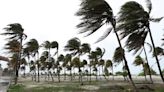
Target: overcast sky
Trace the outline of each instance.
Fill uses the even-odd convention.
[[[82,33],[81,35],[77,34],[79,29],[76,28],[76,25],[80,22],[79,17],[75,16],[75,14],[79,8],[80,0],[0,0],[0,33],[4,32],[3,28],[8,24],[13,23],[20,23],[25,30],[24,32],[28,35],[28,39],[26,41],[30,39],[34,38],[38,40],[40,44],[44,41],[46,40],[53,41],[55,40],[59,42],[60,48],[60,52],[63,53],[62,51],[64,46],[65,46],[67,41],[71,38],[75,37],[79,37],[82,41],[83,42],[87,42],[91,44],[93,48],[97,47],[98,46],[106,49],[106,53],[104,57],[106,59],[112,59],[113,53],[115,48],[118,47],[117,41],[115,35],[111,34],[106,39],[101,42],[97,44],[93,44],[98,38],[98,37],[102,35],[105,30],[105,27],[99,30],[100,31],[88,37],[84,38]],[[160,23],[152,24],[151,23],[151,27],[156,46],[160,46],[162,42],[161,40],[163,33],[164,25],[164,21],[163,19]],[[164,16],[164,13],[162,9],[164,9],[164,0],[152,0],[153,5],[153,9],[151,15],[153,17],[159,17]],[[115,16],[119,10],[120,6],[126,2],[124,1],[130,1],[128,0],[107,0],[113,9]],[[135,67],[131,64],[134,58],[132,57],[132,53],[126,53],[126,55],[128,59],[130,67],[130,70],[134,72],[131,73],[138,73],[141,68],[139,67]],[[3,36],[0,36],[0,48],[2,49],[5,43],[4,38]],[[154,63],[154,59],[152,59],[152,55],[150,54],[149,53],[149,58],[152,66]],[[146,5],[145,0],[135,0],[140,3],[144,6]],[[0,55],[4,55],[3,50],[1,50]],[[120,66],[115,70],[121,70]],[[152,67],[157,70],[156,65]],[[3,65],[5,68],[5,64],[1,62]],[[147,41],[149,41],[149,38],[147,38]],[[164,66],[161,67],[164,68]]]

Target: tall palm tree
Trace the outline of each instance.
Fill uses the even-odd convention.
[[[81,6],[80,10],[76,13],[77,16],[81,16],[82,18],[81,17],[82,22],[78,25],[77,26],[78,28],[82,28],[83,29],[79,32],[82,33],[88,32],[87,36],[92,34],[102,27],[103,26],[105,25],[103,24],[109,24],[110,22],[111,26],[107,31],[106,31],[104,35],[99,38],[97,42],[98,42],[104,39],[109,35],[112,30],[113,29],[118,41],[119,45],[119,47],[123,49],[118,35],[115,29],[116,29],[116,21],[115,17],[113,13],[113,11],[109,4],[104,0],[83,0],[80,6]],[[132,79],[130,71],[128,65],[127,61],[124,54],[123,55],[123,59],[125,63],[125,65],[127,68],[128,74],[132,84],[135,89],[136,89],[136,87]]]
[[[17,80],[19,73],[19,65],[20,67],[19,63],[21,59],[22,48],[22,44],[23,40],[27,37],[24,33],[24,29],[23,29],[21,24],[17,23],[13,23],[13,24],[6,25],[8,26],[3,29],[7,32],[5,32],[0,35],[10,36],[6,39],[10,41],[13,40],[18,40],[20,44],[19,49],[19,56],[18,60],[16,64],[15,79],[15,84],[17,84]]]
[[[147,1],[147,5],[148,11],[145,11],[143,7],[138,3],[134,1],[130,1],[126,3],[122,6],[120,11],[119,13],[118,20],[118,24],[119,24],[117,28],[117,29],[120,33],[122,37],[122,39],[134,33],[142,33],[141,37],[142,36],[145,34],[149,33],[150,39],[152,44],[153,50],[155,54],[155,57],[157,64],[160,74],[162,80],[164,83],[164,79],[162,74],[160,65],[159,60],[156,53],[155,48],[155,46],[151,31],[150,27],[150,23],[151,21],[154,22],[158,22],[164,17],[158,18],[151,18],[150,15],[152,8],[152,4],[150,0],[145,0]]]

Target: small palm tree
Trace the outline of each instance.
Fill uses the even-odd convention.
[[[136,56],[134,62],[132,63],[136,66],[138,66],[142,65],[144,72],[145,80],[147,80],[146,77],[146,73],[144,67],[145,62],[142,57],[138,56]]]
[[[72,55],[70,54],[66,54],[64,58],[64,62],[68,62],[66,67],[68,68],[66,69],[70,71],[70,76],[71,78],[70,78],[72,82],[72,66],[73,66],[72,61]]]
[[[113,64],[111,60],[107,60],[105,64],[105,68],[111,68],[113,77],[113,81],[114,79],[114,73],[113,68]]]
[[[103,69],[104,71],[105,60],[104,59],[100,59],[98,63],[99,66],[101,66],[102,76],[104,72]],[[101,78],[100,69],[99,70],[99,74],[101,80]]]

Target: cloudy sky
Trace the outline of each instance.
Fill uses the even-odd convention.
[[[106,53],[104,57],[106,59],[112,59],[112,56],[115,48],[118,47],[117,41],[115,35],[111,34],[106,39],[99,43],[95,44],[94,43],[97,39],[98,37],[102,35],[105,30],[105,27],[101,29],[97,32],[94,34],[90,36],[85,38],[83,34],[77,34],[79,29],[76,28],[76,25],[80,22],[79,17],[75,16],[75,14],[79,8],[80,0],[0,0],[0,33],[4,32],[3,28],[8,24],[13,23],[18,23],[22,24],[23,28],[25,29],[25,33],[28,35],[28,39],[25,41],[27,41],[32,38],[34,38],[38,40],[40,44],[44,41],[46,40],[53,41],[55,40],[59,42],[60,48],[60,52],[63,53],[63,48],[66,44],[67,41],[71,38],[75,37],[79,37],[82,41],[83,42],[87,42],[91,44],[94,51],[94,48],[98,46],[106,49]],[[162,42],[161,40],[163,33],[164,25],[164,20],[163,20],[159,23],[153,23],[152,22],[151,27],[153,34],[154,39],[157,46],[160,46]],[[153,9],[151,15],[153,17],[159,17],[164,16],[164,12],[162,12],[164,2],[163,0],[152,0],[153,5]],[[116,15],[120,8],[120,6],[129,0],[107,0],[113,9],[115,15]],[[140,69],[142,68],[138,67],[132,68],[134,67],[132,64],[134,58],[132,57],[132,53],[127,53],[126,55],[128,59],[131,71],[133,71],[133,74],[138,73]],[[2,52],[4,52],[3,47],[5,43],[4,38],[3,36],[0,36],[0,48],[1,50],[0,55],[6,55]],[[152,60],[152,54],[149,54],[149,58],[152,66],[155,63],[153,58]],[[146,3],[145,4],[145,0],[135,0],[140,3],[145,7]],[[115,71],[121,70],[121,67],[117,67]],[[4,67],[5,67],[5,63],[1,62],[3,66]],[[157,70],[156,65],[152,67]],[[149,41],[149,38],[147,38],[147,41]]]

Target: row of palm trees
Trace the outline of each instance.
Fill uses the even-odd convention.
[[[135,1],[130,1],[121,6],[121,8],[117,16],[114,16],[113,11],[109,4],[104,0],[82,0],[80,5],[81,7],[76,14],[76,15],[81,17],[81,23],[76,26],[81,29],[78,33],[87,33],[86,37],[92,34],[108,23],[109,27],[105,34],[96,41],[99,42],[106,38],[111,32],[113,30],[117,38],[119,46],[115,50],[112,62],[123,63],[124,71],[127,72],[129,78],[134,88],[136,89],[136,87],[131,76],[131,73],[128,64],[128,62],[125,56],[125,52],[121,42],[121,40],[126,38],[125,46],[129,51],[134,51],[134,54],[137,54],[137,52],[143,51],[146,57],[147,55],[145,45],[146,44],[151,45],[145,41],[148,34],[151,40],[153,54],[156,60],[156,64],[157,64],[162,81],[164,80],[159,62],[158,55],[163,54],[163,49],[156,48],[153,39],[150,27],[150,22],[160,22],[163,17],[159,18],[155,18],[149,17],[152,9],[152,4],[150,0],[146,0],[147,4],[148,11],[145,10],[142,5]],[[50,42],[46,41],[40,45],[39,44],[36,39],[32,39],[24,45],[21,43],[28,37],[24,34],[24,30],[19,23],[13,23],[15,24],[10,24],[5,28],[5,32],[1,35],[8,35],[7,41],[9,41],[5,44],[5,48],[11,53],[11,61],[17,61],[11,64],[16,72],[16,81],[18,76],[18,72],[21,66],[25,67],[26,63],[21,62],[26,60],[25,58],[27,57],[30,64],[30,69],[32,70],[37,69],[38,77],[39,82],[39,72],[42,66],[50,68],[46,69],[49,71],[50,75],[52,75],[50,71],[54,64],[54,62],[58,64],[54,65],[57,69],[58,77],[59,82],[60,80],[60,61],[64,61],[65,57],[64,55],[58,55],[58,51],[59,47],[57,41]],[[73,67],[72,62],[76,63],[74,67],[78,68],[79,72],[79,79],[82,84],[82,74],[81,65],[86,65],[81,63],[81,56],[88,54],[88,58],[90,65],[94,66],[89,66],[90,70],[95,68],[96,70],[97,65],[97,61],[101,61],[102,66],[104,61],[102,57],[105,52],[101,48],[97,48],[96,51],[91,51],[90,45],[86,43],[82,43],[78,38],[74,38],[69,40],[65,47],[65,51],[70,52],[70,55],[65,56],[70,59],[67,63],[63,63],[66,67],[68,63],[68,65]],[[152,80],[151,75],[151,71],[147,56],[145,62],[140,56],[137,55],[135,64],[144,66],[142,67],[147,67],[148,71],[150,75],[150,79]],[[39,49],[40,47],[44,47],[46,49],[43,53],[40,58]],[[54,55],[51,55],[51,49],[56,47],[56,51]],[[108,66],[113,66],[113,64],[111,63],[105,65]],[[56,60],[52,57],[56,54]],[[30,60],[31,57],[35,58],[35,60]],[[106,62],[111,62],[111,60],[107,60]],[[73,56],[73,59],[69,58]],[[101,70],[107,70],[106,68]],[[86,60],[83,61],[86,63]],[[14,82],[17,83],[17,81]]]
[[[26,70],[26,66],[29,66],[31,72],[35,74],[31,77],[35,79],[36,82],[36,78],[38,75],[38,83],[40,80],[40,71],[48,72],[46,73],[51,76],[51,77],[54,82],[53,76],[53,72],[51,71],[55,71],[55,68],[58,78],[59,83],[60,81],[60,72],[63,68],[64,74],[64,80],[66,77],[66,70],[70,71],[71,81],[72,79],[72,69],[73,71],[75,70],[71,68],[77,68],[79,72],[79,79],[82,84],[83,84],[82,75],[83,77],[84,73],[88,73],[85,75],[90,75],[90,83],[92,74],[91,71],[97,72],[96,73],[96,81],[97,79],[98,71],[102,70],[101,71],[101,73],[98,74],[101,75],[109,75],[109,67],[112,71],[113,76],[113,64],[116,63],[121,63],[115,59],[113,63],[111,60],[105,60],[102,58],[105,53],[105,49],[102,49],[98,47],[95,51],[91,51],[91,48],[89,44],[87,43],[81,43],[80,39],[76,38],[73,38],[68,41],[65,47],[65,51],[71,52],[69,54],[63,55],[64,54],[58,55],[58,50],[59,46],[57,41],[51,41],[53,42],[46,41],[42,43],[44,44],[39,45],[38,41],[35,39],[31,39],[22,46],[21,47],[22,51],[21,52],[21,59],[19,59],[19,52],[20,42],[14,38],[15,39],[10,39],[5,46],[5,50],[6,48],[9,52],[11,56],[10,65],[14,68],[15,72],[18,72],[20,68],[20,70]],[[136,59],[134,63],[137,65],[140,65],[140,63],[144,64],[144,60],[140,59]],[[56,48],[56,52],[54,52],[54,55],[57,55],[56,61],[54,57],[51,53],[50,54],[52,48]],[[120,51],[119,50],[115,52],[114,57],[115,58],[119,58],[118,56],[120,55]],[[85,60],[81,60],[80,57],[84,55],[87,54],[88,58],[88,60],[84,59]],[[12,30],[9,30],[14,32],[16,31],[12,29],[15,25],[19,25],[17,23],[16,24],[12,24],[12,26],[8,26]],[[45,49],[39,57],[39,50],[40,48],[44,48]],[[156,50],[159,52],[157,53],[162,53],[158,51],[160,50]],[[2,35],[5,35],[6,33],[5,34],[3,33]],[[16,67],[18,67],[18,71],[17,69]],[[61,61],[62,63],[62,64],[60,63]],[[146,69],[145,66],[144,69]],[[149,73],[150,75],[152,74],[150,73]],[[18,75],[15,76],[18,77]],[[88,67],[90,68],[85,68]],[[25,77],[25,72],[24,75]],[[83,71],[82,69],[83,67]]]

